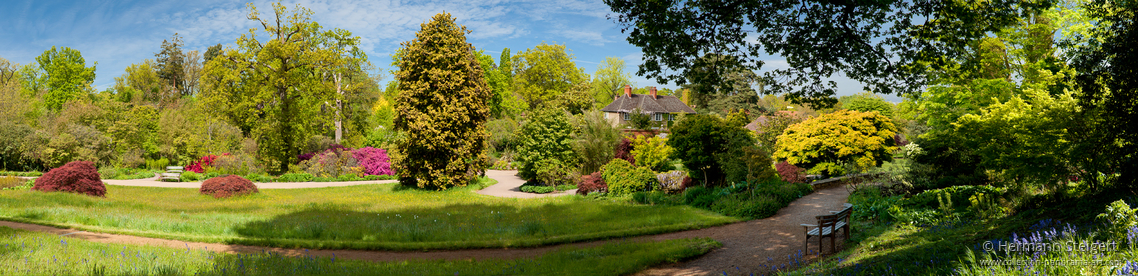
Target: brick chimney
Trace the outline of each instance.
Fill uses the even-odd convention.
[[[657,98],[657,91],[656,87],[652,86],[654,87],[649,87],[649,93],[652,98],[655,99]]]
[[[626,84],[624,88],[624,92],[625,96],[630,98],[631,96],[632,89],[631,86]]]

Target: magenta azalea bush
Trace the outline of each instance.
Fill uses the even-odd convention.
[[[370,147],[364,147],[352,151],[353,157],[359,161],[359,165],[363,167],[365,175],[394,175],[394,170],[391,168],[390,159],[386,151],[387,150]]]

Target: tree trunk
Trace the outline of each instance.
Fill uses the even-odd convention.
[[[337,98],[336,103],[336,108],[334,126],[335,124],[335,144],[341,144],[342,136],[342,122],[341,118],[342,100]],[[338,96],[339,95],[342,97],[343,94],[341,86],[341,74],[337,73],[333,75],[333,76]]]

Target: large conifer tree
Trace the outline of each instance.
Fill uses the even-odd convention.
[[[475,48],[465,40],[466,28],[455,24],[453,17],[446,12],[433,17],[431,21],[421,25],[422,29],[412,41],[402,43],[399,71],[395,73],[400,93],[395,101],[396,116],[394,122],[396,128],[406,132],[406,139],[399,142],[395,165],[400,172],[401,180],[404,184],[416,183],[419,187],[443,188],[465,185],[487,166],[486,144],[489,134],[484,127],[491,114],[487,104],[491,96],[491,91],[483,77],[482,69],[474,56]]]

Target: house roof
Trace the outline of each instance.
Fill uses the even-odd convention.
[[[607,106],[601,109],[603,112],[609,112],[628,113],[637,108],[644,112],[651,113],[684,113],[695,114],[696,112],[675,96],[657,96],[654,98],[649,95],[641,94],[627,94],[619,97]]]

